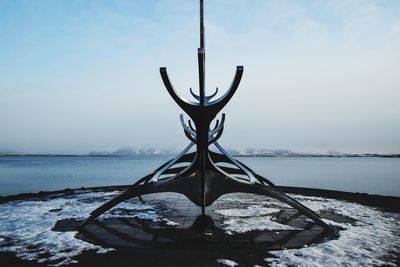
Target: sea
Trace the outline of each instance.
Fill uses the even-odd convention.
[[[114,157],[27,156],[0,156],[0,195],[4,196],[22,193],[33,193],[41,191],[48,191],[86,187],[133,184],[137,180],[151,172],[172,157],[167,155],[140,155],[136,156]],[[278,186],[293,186],[375,194],[389,196],[400,196],[400,158],[387,158],[359,157],[355,158],[343,157],[239,157],[238,159],[259,174],[267,178]]]

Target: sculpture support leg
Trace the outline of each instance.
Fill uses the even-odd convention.
[[[94,220],[102,214],[109,210],[120,203],[128,199],[132,198],[136,196],[140,196],[142,194],[138,194],[138,192],[137,188],[133,188],[135,189],[129,189],[123,193],[112,199],[108,201],[90,213],[90,215],[84,222],[79,225],[79,228],[83,228],[86,225]]]
[[[109,210],[120,203],[126,200],[143,195],[152,193],[165,192],[171,191],[172,188],[168,188],[168,183],[158,182],[160,183],[150,183],[133,186],[125,191],[121,194],[105,203],[98,208],[91,212],[89,217],[78,227],[81,228],[91,222],[102,214]]]

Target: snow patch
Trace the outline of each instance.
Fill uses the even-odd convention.
[[[38,262],[46,262],[55,266],[68,264],[73,262],[72,258],[80,254],[84,251],[93,250],[99,253],[105,253],[114,249],[105,249],[99,246],[88,243],[74,237],[77,232],[56,232],[51,230],[57,221],[70,218],[79,219],[85,219],[91,211],[98,207],[106,201],[120,193],[118,190],[113,192],[92,192],[74,195],[70,195],[42,200],[22,200],[8,202],[0,204],[0,252],[14,252],[19,258],[27,260],[34,260]],[[138,204],[127,202],[119,204],[117,208],[103,215],[104,218],[125,216],[166,223],[168,225],[176,224],[157,214],[154,206],[146,204]],[[122,208],[133,212],[123,215]]]
[[[259,195],[249,194],[248,198],[237,198],[227,197],[223,198],[224,203],[225,202],[234,202],[240,204],[258,204],[262,203],[266,204],[270,206],[275,206],[281,208],[291,208],[290,206],[276,199],[268,197],[264,197],[264,195],[261,199]]]
[[[237,209],[239,208],[230,209],[216,210],[215,213],[228,217],[244,217],[257,216],[261,216],[273,213],[279,212],[280,209],[263,207],[259,205],[253,205],[243,209]]]
[[[225,266],[233,267],[238,265],[239,264],[234,261],[227,259],[218,259],[217,262]]]
[[[163,218],[162,221],[165,225],[170,226],[177,226],[180,224],[178,223],[177,223],[166,218]]]
[[[277,258],[267,258],[266,261],[273,266],[363,266],[396,266],[396,259],[400,250],[400,214],[386,212],[373,208],[353,203],[331,199],[326,199],[313,197],[293,196],[311,209],[320,211],[329,210],[341,215],[354,218],[358,221],[353,225],[346,223],[335,223],[328,220],[324,220],[325,222],[339,226],[345,229],[339,232],[339,237],[338,239],[308,247],[297,249],[292,249],[269,252]]]
[[[288,225],[281,224],[272,220],[271,221],[271,216],[265,216],[275,213],[279,212],[280,209],[274,208],[270,208],[264,207],[260,205],[252,205],[246,208],[228,209],[216,210],[215,213],[222,215],[226,218],[223,222],[225,230],[227,234],[238,233],[242,233],[250,231],[259,230],[297,230],[299,229]]]
[[[224,225],[224,230],[228,233],[243,233],[245,232],[259,230],[259,231],[266,230],[274,231],[275,230],[298,230],[300,229],[287,225],[281,224],[277,222],[273,221],[268,217],[252,217],[248,218],[234,218],[228,219],[223,222],[225,226]]]

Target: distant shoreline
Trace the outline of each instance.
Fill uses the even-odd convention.
[[[65,154],[0,154],[0,157],[119,157],[121,156],[109,155],[83,155]]]
[[[339,158],[390,158],[400,158],[400,154],[365,154],[367,155],[361,154],[340,155],[321,155],[317,154],[297,155],[244,155],[238,154],[240,155],[232,155],[235,157],[289,157],[287,158],[294,157],[302,157],[306,158],[308,157],[313,158],[318,157]]]
[[[341,154],[337,155],[325,154],[318,154],[298,153],[294,153],[289,155],[253,154],[233,154],[234,157],[264,157],[273,158],[277,157],[296,158],[300,157],[303,158],[400,158],[400,154],[377,154],[373,153],[363,154]],[[0,153],[0,157],[121,157],[144,156],[172,156],[175,154],[138,154],[126,155],[104,154],[89,154],[85,155],[73,154],[24,154],[4,153]]]

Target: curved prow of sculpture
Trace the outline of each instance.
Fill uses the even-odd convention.
[[[218,87],[212,95],[206,97],[205,107],[210,110],[213,117],[226,105],[235,93],[240,83],[244,70],[243,66],[237,66],[235,75],[230,87],[224,95],[217,99],[213,101],[209,102],[210,99],[215,96],[218,92]],[[189,116],[193,115],[193,109],[201,106],[201,104],[185,100],[177,94],[172,85],[168,76],[167,69],[166,67],[160,67],[160,73],[165,86],[170,95],[174,100]],[[195,99],[200,99],[201,101],[201,96],[195,95],[191,89],[190,91]]]
[[[191,94],[196,100],[200,101],[200,96],[195,94],[192,89],[191,87],[189,90]]]
[[[215,136],[209,137],[208,141],[208,145],[212,144],[218,140],[222,135],[223,131],[223,125],[218,132],[217,132]]]
[[[215,113],[218,113],[229,101],[235,93],[240,83],[243,73],[244,70],[243,66],[237,66],[236,68],[236,72],[233,80],[228,90],[224,95],[217,99],[206,104],[209,106],[213,108]]]
[[[216,125],[216,127],[212,130],[209,132],[209,137],[213,136],[215,134],[221,130],[223,128],[225,120],[225,113],[222,113],[221,120],[220,124],[218,119]]]
[[[218,87],[217,87],[214,93],[208,96],[205,96],[205,103],[207,103],[214,97],[215,97],[218,92],[219,88],[218,90]],[[200,101],[200,96],[195,94],[192,89],[193,88],[190,88],[190,92],[191,94],[196,100]]]
[[[196,131],[191,128],[187,125],[186,124],[184,121],[184,117],[183,114],[180,114],[180,121],[182,126],[184,130],[185,131],[187,132],[194,137],[196,137]]]
[[[183,114],[180,114],[180,118],[181,124],[184,130],[184,132],[186,136],[191,142],[196,143],[196,131],[191,129],[192,128],[188,127],[184,121]]]
[[[174,89],[172,85],[168,76],[167,69],[166,67],[161,67],[160,69],[160,73],[164,84],[168,92],[173,99],[185,112],[189,114],[192,107],[197,106],[197,103],[193,103],[186,100],[179,96]]]

